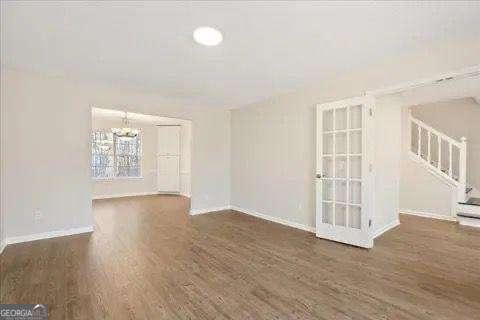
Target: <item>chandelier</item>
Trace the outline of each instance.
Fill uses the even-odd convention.
[[[122,127],[120,128],[112,128],[112,133],[121,138],[134,138],[138,135],[139,131],[140,130],[136,129],[130,127],[130,121],[129,121],[127,112],[125,112],[125,115],[122,121]]]

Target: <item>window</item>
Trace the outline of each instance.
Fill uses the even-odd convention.
[[[91,139],[92,160],[91,164],[92,176],[95,179],[105,179],[137,177],[141,177],[141,135],[139,134],[135,137],[125,138],[116,136],[109,128],[104,130],[96,130],[92,132]]]
[[[141,153],[140,142],[140,133],[136,137],[130,138],[121,138],[114,134],[114,143],[115,147],[114,149],[115,157],[116,177],[140,177],[140,157]]]
[[[92,161],[91,165],[92,173],[92,178],[114,178],[114,155],[113,132],[106,130],[98,130],[93,132],[92,131],[91,139]]]

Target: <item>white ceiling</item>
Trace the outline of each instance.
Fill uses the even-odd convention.
[[[397,56],[424,49],[439,41],[480,40],[480,2],[398,2],[394,3],[366,2],[180,2],[51,2],[2,2],[2,63],[11,67],[51,73],[121,85],[140,87],[191,104],[226,108],[237,107],[328,79],[331,75],[374,64],[378,59]],[[218,47],[203,47],[192,41],[192,32],[196,27],[205,25],[217,27],[223,32],[224,40]]]

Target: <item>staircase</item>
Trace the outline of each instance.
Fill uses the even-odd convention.
[[[468,186],[466,180],[467,158],[467,140],[464,136],[458,141],[431,127],[422,121],[413,117],[410,111],[410,155],[412,159],[424,165],[426,169],[437,176],[450,185],[456,187],[457,211],[457,219],[461,225],[466,225],[480,227],[480,198],[473,198],[468,196],[473,188]]]
[[[480,227],[480,198],[471,197],[465,202],[459,202],[458,207],[457,219],[461,225],[464,225],[476,227]]]

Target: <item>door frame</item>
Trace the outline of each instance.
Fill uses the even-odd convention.
[[[316,206],[315,210],[316,216],[316,236],[319,237],[360,247],[369,248],[373,247],[373,231],[375,211],[374,182],[375,182],[374,161],[375,142],[374,129],[375,99],[373,96],[365,95],[316,105],[316,161],[315,184]],[[362,179],[361,177],[362,188],[361,199],[362,203],[361,228],[358,232],[354,229],[330,225],[330,227],[321,222],[323,204],[321,200],[323,195],[322,190],[323,185],[321,176],[323,171],[322,165],[323,135],[323,116],[322,111],[327,108],[332,109],[348,106],[354,106],[357,105],[363,105],[362,112]]]

